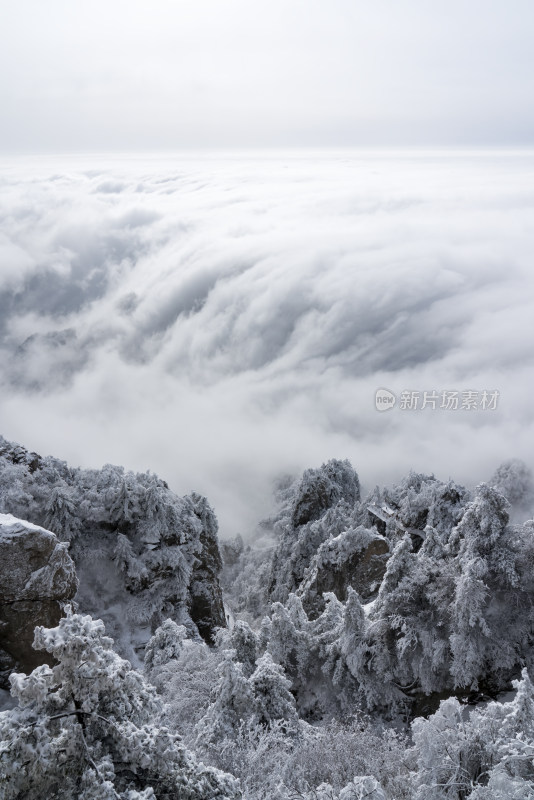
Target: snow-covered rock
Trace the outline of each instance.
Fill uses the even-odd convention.
[[[325,511],[343,500],[351,506],[360,498],[359,478],[349,462],[332,459],[318,469],[308,469],[304,473],[297,490],[292,511],[292,523],[295,528],[318,519],[323,515]]]
[[[212,643],[215,629],[219,627],[226,627],[226,617],[221,589],[218,578],[220,572],[222,568],[222,562],[217,535],[218,529],[217,519],[205,497],[192,493],[191,498],[194,505],[194,513],[200,519],[202,526],[199,537],[201,549],[193,569],[189,586],[189,612],[198,629],[200,634],[207,642]]]
[[[317,469],[309,469],[304,472],[302,478],[286,489],[284,505],[274,527],[279,539],[272,559],[269,592],[271,600],[285,602],[290,593],[297,590],[318,549],[325,540],[346,530],[353,522],[352,514],[360,498],[360,487],[358,475],[349,462],[332,459]]]
[[[30,672],[37,666],[47,661],[47,657],[33,649],[34,628],[38,625],[52,626],[57,624],[62,615],[61,603],[70,600],[76,593],[78,584],[74,564],[68,552],[68,545],[59,541],[54,533],[8,514],[0,514],[0,662],[4,676],[15,668],[20,671]]]
[[[222,566],[217,537],[217,520],[206,499],[196,494],[179,498],[165,482],[152,473],[133,473],[109,464],[98,470],[73,469],[64,462],[49,456],[41,457],[0,437],[0,512],[7,512],[53,531],[61,541],[68,541],[80,583],[77,598],[80,609],[103,618],[123,655],[137,664],[151,633],[168,618],[185,625],[192,636],[201,636],[211,644],[215,629],[226,625],[224,608],[218,576]]]
[[[367,599],[377,592],[385,572],[390,553],[388,541],[373,530],[358,526],[333,537],[322,544],[312,562],[298,593],[302,599],[303,605],[308,614],[318,615],[324,610],[325,604],[322,593],[333,592],[339,600],[346,601],[348,586],[356,590],[363,599]]]

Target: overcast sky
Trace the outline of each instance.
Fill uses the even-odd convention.
[[[530,0],[187,0],[0,0],[0,148],[1,152],[144,151],[205,147],[400,145],[533,145],[534,141],[534,5]]]

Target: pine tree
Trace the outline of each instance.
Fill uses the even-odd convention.
[[[453,660],[451,671],[457,686],[477,687],[479,680],[490,672],[497,678],[499,671],[511,669],[518,660],[518,639],[525,639],[526,631],[522,633],[513,622],[510,627],[508,620],[501,626],[503,610],[512,599],[512,593],[519,584],[519,575],[516,568],[515,544],[508,523],[508,503],[503,496],[483,483],[477,487],[477,497],[468,506],[461,521],[451,534],[450,545],[456,556],[457,574],[451,621],[452,631],[450,640]]]
[[[258,637],[247,623],[242,620],[236,620],[229,637],[230,648],[236,652],[236,660],[242,665],[243,673],[247,679],[253,673],[258,655]]]
[[[45,527],[55,533],[58,538],[64,541],[70,541],[79,533],[81,526],[81,522],[77,513],[77,509],[73,490],[63,486],[56,486],[52,490],[45,506]]]
[[[253,695],[249,681],[243,674],[241,665],[235,661],[235,652],[227,649],[224,653],[224,659],[219,667],[219,678],[215,692],[215,699],[197,726],[197,746],[202,749],[219,744],[228,739],[234,738],[243,720],[249,719],[254,710]]]
[[[167,619],[155,632],[146,645],[144,660],[146,670],[149,674],[156,668],[166,665],[169,661],[178,659],[183,649],[183,644],[187,637],[187,632],[185,626],[176,624],[173,620]]]
[[[254,702],[254,720],[261,725],[267,726],[276,721],[283,721],[285,731],[296,731],[298,719],[294,698],[290,691],[291,681],[287,679],[281,666],[275,663],[269,653],[266,653],[257,660],[255,669],[249,680]]]
[[[148,577],[148,570],[143,562],[134,551],[132,544],[127,536],[118,532],[115,546],[113,552],[113,557],[115,562],[118,567],[128,578],[128,583],[131,588],[139,590],[146,581]]]
[[[34,647],[50,653],[58,661],[54,667],[40,666],[29,675],[15,674],[11,676],[12,694],[19,700],[19,706],[0,715],[0,782],[3,800],[41,800],[45,797],[57,800],[71,800],[75,797],[138,800],[154,797],[151,791],[156,789],[158,800],[210,800],[214,798],[229,800],[240,796],[236,782],[228,776],[199,764],[181,743],[180,738],[161,725],[162,704],[155,691],[131,665],[115,653],[101,621],[75,614],[67,607],[65,616],[54,629],[36,628]]]

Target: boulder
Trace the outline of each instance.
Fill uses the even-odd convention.
[[[59,542],[53,533],[9,514],[0,514],[0,684],[7,688],[7,676],[14,670],[28,673],[41,664],[51,662],[49,656],[32,648],[35,626],[56,627],[62,615],[62,603],[72,600],[77,590],[78,584],[74,564],[68,553],[68,544]]]
[[[326,592],[333,592],[340,601],[344,602],[347,598],[347,593],[349,586],[357,591],[364,601],[377,592],[386,570],[387,561],[390,554],[388,541],[373,530],[358,526],[329,539],[321,545],[308,570],[298,592],[308,615],[315,617],[321,614],[325,606],[322,594]]]

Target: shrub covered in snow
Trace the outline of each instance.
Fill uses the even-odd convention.
[[[115,653],[101,621],[75,614],[68,607],[66,615],[54,629],[36,628],[35,646],[52,654],[58,663],[52,668],[46,665],[37,668],[29,675],[15,674],[11,676],[12,692],[19,702],[18,708],[0,713],[0,783],[3,800],[40,800],[44,797],[58,800],[119,798],[123,800],[148,800],[155,797],[159,800],[204,800],[237,798],[240,794],[235,779],[199,763],[185,748],[177,735],[161,725],[162,704],[155,691],[131,665]]]

